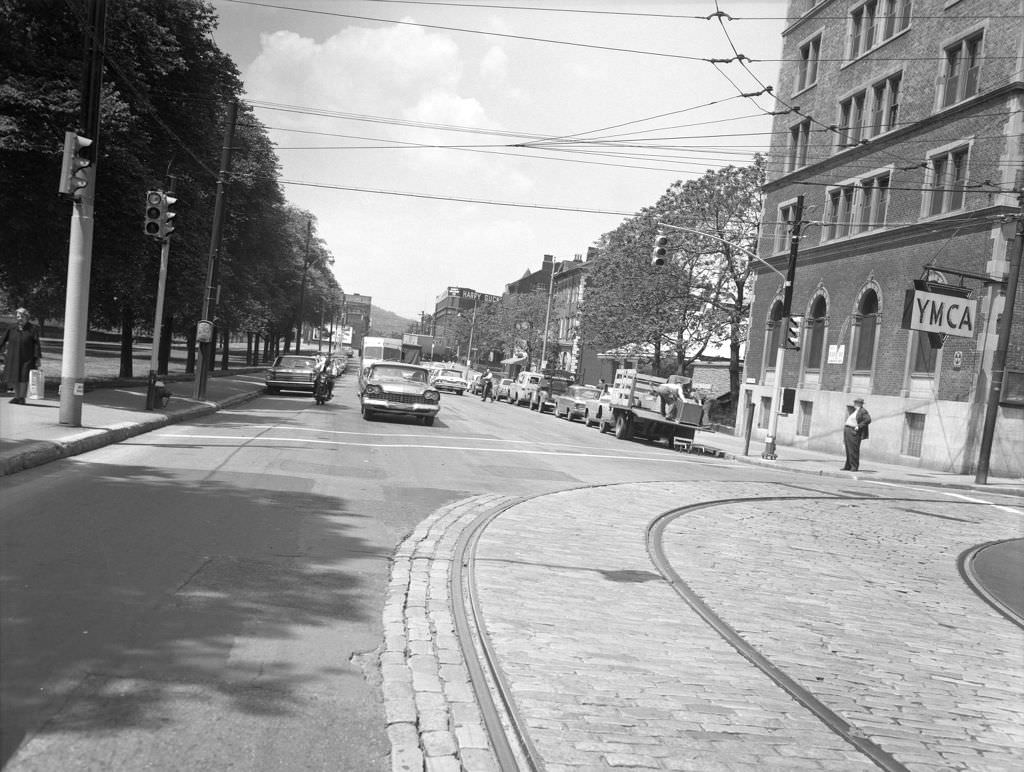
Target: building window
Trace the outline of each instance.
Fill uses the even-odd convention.
[[[914,457],[921,457],[926,416],[923,414],[907,412],[905,416],[904,428],[902,442],[901,454]]]
[[[860,324],[858,330],[854,363],[854,372],[869,373],[872,368],[878,324],[878,296],[873,290],[869,290],[862,298],[858,310],[860,318]]]
[[[945,49],[945,62],[943,78],[942,108],[951,105],[975,95],[979,89],[979,72],[982,49],[983,34],[978,32]]]
[[[806,119],[790,128],[790,135],[786,171],[789,172],[806,165],[811,121]]]
[[[896,128],[898,119],[899,94],[902,77],[902,73],[897,73],[875,84],[872,88],[872,99],[871,118],[868,130],[868,136],[875,136]]]
[[[792,223],[795,218],[795,205],[786,205],[779,208],[779,220],[776,227],[774,250],[776,252],[784,251],[788,249],[790,242]]]
[[[827,304],[824,297],[819,296],[812,305],[809,318],[806,323],[806,327],[810,329],[805,335],[807,358],[805,363],[808,370],[820,370],[824,348],[826,323],[827,319]]]
[[[914,348],[912,373],[915,375],[927,375],[934,376],[936,370],[937,358],[937,349],[933,348],[928,333],[923,331],[918,331],[915,339]]]
[[[800,91],[813,85],[817,82],[818,63],[820,55],[821,37],[819,34],[800,47],[800,57],[796,91]]]
[[[864,135],[864,112],[866,93],[862,91],[845,100],[840,103],[839,144],[840,148],[850,147],[859,143]]]
[[[799,404],[799,411],[798,424],[796,432],[797,436],[810,436],[810,432],[813,413],[813,402],[801,400]]]
[[[958,210],[964,206],[964,193],[968,155],[968,147],[962,147],[930,157],[928,164],[928,193],[927,214],[933,215]]]
[[[909,25],[911,6],[911,0],[869,0],[851,11],[850,22],[849,56],[851,60],[860,56],[906,29]]]
[[[823,240],[827,241],[841,238],[858,233],[885,227],[890,185],[890,176],[887,172],[829,191],[823,230]]]

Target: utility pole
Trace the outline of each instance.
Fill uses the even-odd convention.
[[[785,335],[781,333],[778,337],[779,346],[777,350],[773,390],[770,407],[769,422],[762,459],[777,460],[776,449],[777,425],[781,407],[783,369],[785,357]],[[794,211],[794,221],[791,230],[791,238],[788,267],[784,285],[782,319],[788,320],[791,315],[792,294],[802,221],[804,201],[803,195],[799,195],[796,200]],[[785,323],[780,319],[779,324]]]
[[[1016,238],[1016,256],[1010,256],[1009,273],[999,327],[997,346],[993,359],[988,397],[975,480],[975,484],[987,484],[994,433],[1003,383],[1017,289],[1020,277],[1021,264],[1024,259],[1024,172],[1018,172],[1016,179],[1019,207],[1015,219],[1013,233]]]
[[[237,102],[233,100],[228,104],[228,109],[218,177],[206,283],[201,318],[197,335],[199,343],[199,366],[194,383],[193,399],[205,400],[207,377],[215,355],[212,338],[213,320],[215,316],[217,293],[216,282],[221,238],[224,216],[224,202],[226,179],[230,172],[233,138],[237,114]]]
[[[297,315],[295,353],[299,355],[301,344],[302,319],[304,300],[304,294],[309,264],[309,253],[311,234],[311,219],[307,219],[307,237],[305,247],[304,264],[300,288],[300,294]]]
[[[547,307],[542,342],[542,348],[539,366],[539,371],[543,373],[546,359],[546,352],[550,315],[551,310],[556,262],[552,259],[547,303]]]
[[[107,0],[90,0],[84,38],[87,51],[86,68],[83,74],[81,122],[86,137],[75,139],[85,145],[89,164],[80,170],[80,178],[86,184],[72,195],[73,207],[71,216],[66,297],[62,354],[59,423],[76,427],[81,426],[82,403],[84,394],[84,375],[85,353],[88,325],[88,304],[94,220],[93,216],[99,151],[100,103],[103,75]]]

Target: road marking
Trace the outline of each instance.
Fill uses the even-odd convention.
[[[614,453],[595,453],[576,451],[506,448],[493,448],[469,446],[436,445],[421,443],[391,443],[353,442],[307,438],[274,437],[258,436],[249,437],[228,435],[183,434],[167,433],[161,432],[156,436],[160,438],[197,440],[217,440],[239,442],[254,442],[258,441],[289,442],[308,444],[320,444],[349,447],[441,450],[449,451],[458,450],[486,453],[507,453],[525,455],[565,456],[587,458],[642,460],[656,460],[678,464],[713,463],[710,459],[679,457],[679,454],[668,454],[667,449],[661,449],[664,458],[658,453],[638,454]]]

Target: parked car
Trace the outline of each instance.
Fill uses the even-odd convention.
[[[572,385],[572,379],[564,377],[544,377],[540,384],[534,399],[530,404],[530,408],[541,413],[554,410],[556,397],[565,394]]]
[[[431,426],[440,409],[440,394],[429,382],[429,371],[422,366],[391,362],[380,362],[364,368],[360,375],[360,405],[363,418],[369,421],[378,415],[388,415],[416,417],[426,426]]]
[[[438,371],[435,375],[432,382],[435,389],[454,392],[458,395],[462,395],[467,390],[469,385],[463,376],[462,371],[457,369],[449,368]]]
[[[584,419],[587,412],[587,399],[597,399],[601,396],[601,392],[597,387],[588,385],[571,385],[565,392],[554,397],[553,414],[557,417],[563,417],[570,421],[577,419]]]
[[[531,404],[535,399],[536,391],[540,386],[544,376],[540,373],[531,371],[522,371],[517,377],[510,386],[510,400],[511,404],[518,405]]]
[[[608,419],[612,414],[609,406],[611,399],[610,394],[606,391],[602,393],[600,389],[596,389],[598,392],[598,396],[585,399],[585,407],[583,421],[586,426],[599,426],[601,422]]]
[[[266,373],[265,378],[266,390],[268,394],[276,394],[282,391],[296,391],[312,393],[315,373],[316,357],[300,355],[282,355],[277,357]]]
[[[510,388],[514,380],[510,378],[502,378],[496,385],[494,395],[496,401],[500,401],[503,400],[511,402],[510,392]]]

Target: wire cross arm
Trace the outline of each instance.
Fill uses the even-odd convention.
[[[787,280],[786,275],[766,261],[754,253],[732,242],[710,233],[658,221],[658,227],[680,230],[713,239],[729,245],[733,248],[738,250],[764,265],[783,279]]]

